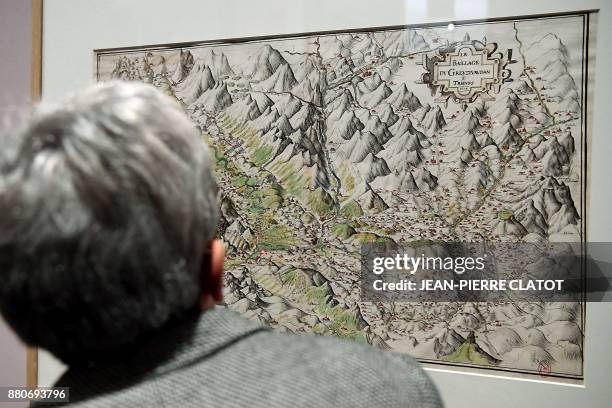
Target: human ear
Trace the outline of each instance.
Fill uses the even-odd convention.
[[[201,301],[203,308],[208,308],[223,301],[223,266],[225,254],[225,248],[223,242],[218,239],[213,239],[208,243],[208,247],[203,257],[201,275],[201,287],[202,297]]]

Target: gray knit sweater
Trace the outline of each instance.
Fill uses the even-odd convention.
[[[69,369],[56,385],[70,387],[71,405],[82,407],[271,407],[334,407],[415,407],[431,408],[443,406],[433,383],[416,361],[407,356],[377,350],[373,348],[337,338],[311,335],[287,335],[275,333],[257,323],[245,320],[227,309],[216,308],[159,335],[147,342],[136,352],[119,362],[93,365],[86,368]]]

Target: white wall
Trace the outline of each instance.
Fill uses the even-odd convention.
[[[31,30],[32,9],[30,1],[14,0],[1,0],[0,5],[0,56],[0,78],[2,85],[0,96],[0,121],[12,115],[19,109],[23,109],[29,102],[30,96],[30,82],[31,48],[32,43]],[[26,348],[17,338],[6,324],[0,318],[0,386],[26,386]],[[2,405],[8,407],[25,407],[25,403]]]
[[[369,0],[261,0],[256,1],[220,0],[216,1],[188,0],[178,1],[122,0],[88,1],[76,0],[45,1],[44,28],[43,97],[55,98],[68,91],[93,81],[93,49],[115,47],[316,31],[522,15],[591,9],[600,9],[597,53],[597,74],[594,125],[589,159],[592,166],[590,187],[589,236],[591,241],[612,241],[612,212],[608,208],[612,195],[608,183],[612,178],[612,142],[608,139],[606,118],[612,118],[612,106],[607,92],[612,90],[612,83],[606,68],[612,66],[612,7],[612,2],[604,0],[431,0],[379,1]],[[612,396],[608,371],[612,363],[612,353],[607,347],[612,344],[612,304],[596,304],[588,306],[586,344],[586,382],[584,388],[452,373],[432,372],[432,376],[440,388],[448,407],[576,407],[609,407]],[[40,359],[40,384],[50,383],[57,374],[58,365],[43,355]]]

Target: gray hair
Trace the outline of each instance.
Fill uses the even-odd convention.
[[[145,335],[195,310],[199,301],[202,260],[207,243],[214,237],[218,220],[217,186],[213,177],[211,160],[206,143],[176,101],[148,85],[132,82],[109,82],[94,85],[55,104],[42,104],[34,109],[28,121],[0,139],[0,313],[27,344],[42,346],[67,362],[80,362],[95,351],[98,355],[130,345]]]

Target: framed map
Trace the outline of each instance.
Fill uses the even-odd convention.
[[[392,27],[103,50],[95,50],[96,80],[126,79],[149,82],[177,100],[200,129],[215,156],[217,177],[222,193],[220,234],[227,246],[225,301],[229,308],[283,332],[335,335],[408,354],[428,363],[582,379],[585,308],[583,303],[508,302],[486,303],[367,303],[360,298],[360,246],[372,242],[408,243],[425,240],[461,242],[585,242],[586,234],[587,65],[594,62],[589,52],[590,12],[418,26]]]

